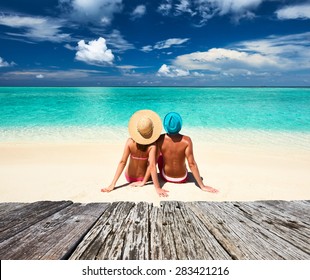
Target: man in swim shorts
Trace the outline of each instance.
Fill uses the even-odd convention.
[[[182,118],[178,113],[170,112],[165,116],[163,124],[167,133],[160,136],[157,142],[158,148],[160,155],[158,159],[158,166],[162,179],[168,182],[178,183],[182,183],[186,182],[188,178],[188,174],[186,166],[186,160],[191,171],[197,183],[201,190],[214,193],[218,193],[218,190],[204,184],[200,176],[199,170],[193,154],[193,145],[190,137],[179,133],[182,127]]]

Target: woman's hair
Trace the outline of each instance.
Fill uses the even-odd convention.
[[[147,145],[136,143],[137,147],[137,149],[144,152],[147,151],[147,150],[149,146],[150,145]]]

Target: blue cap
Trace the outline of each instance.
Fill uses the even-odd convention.
[[[169,112],[165,117],[163,122],[164,128],[168,134],[176,134],[181,130],[182,126],[182,119],[180,115],[178,113],[174,112]]]

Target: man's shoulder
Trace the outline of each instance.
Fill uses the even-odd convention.
[[[161,146],[163,143],[165,138],[165,134],[161,134],[157,140],[156,142],[157,146]]]
[[[182,140],[187,142],[191,142],[191,140],[190,136],[186,135],[183,135]]]
[[[191,142],[191,138],[189,136],[180,134],[173,135],[161,134],[157,141],[159,143],[175,141],[177,140],[177,142]]]

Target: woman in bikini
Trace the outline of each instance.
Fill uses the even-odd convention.
[[[142,186],[149,180],[150,175],[151,175],[156,191],[161,196],[167,196],[167,191],[162,189],[159,184],[156,167],[156,146],[155,142],[161,134],[162,126],[160,117],[154,112],[150,110],[139,110],[130,119],[128,126],[130,137],[126,142],[123,154],[111,184],[106,188],[101,189],[102,192],[110,192],[115,188],[117,181],[125,168],[129,157],[129,163],[125,171],[125,176],[127,181],[132,184]]]

